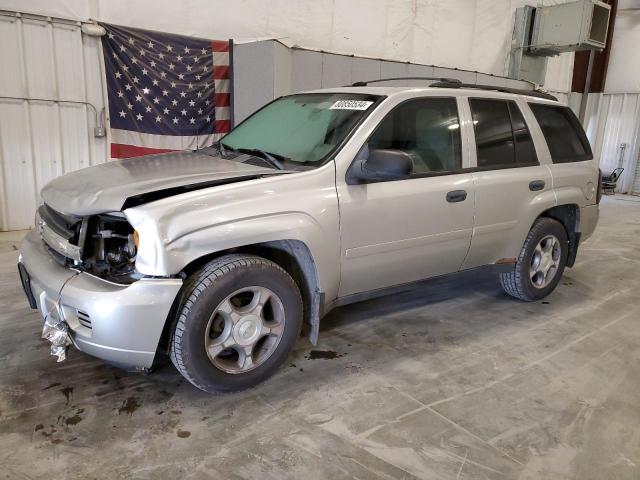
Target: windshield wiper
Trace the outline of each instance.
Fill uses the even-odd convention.
[[[278,154],[271,153],[263,150],[258,149],[244,148],[238,148],[233,151],[249,154],[260,158],[264,160],[272,166],[280,170],[285,170],[285,168],[281,161],[276,158],[277,157],[284,161],[289,160],[282,155]]]

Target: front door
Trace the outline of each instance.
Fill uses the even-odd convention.
[[[413,162],[413,173],[408,179],[349,186],[342,178],[338,180],[341,232],[341,283],[339,295],[344,296],[401,284],[457,271],[465,258],[470,244],[474,211],[474,191],[472,174],[462,170],[462,153],[459,118],[456,99],[449,97],[426,97],[406,101],[395,107],[380,123],[363,147],[361,153],[378,149],[400,150],[410,154]]]

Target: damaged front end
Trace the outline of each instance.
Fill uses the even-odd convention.
[[[42,337],[51,343],[51,355],[56,357],[58,362],[64,361],[69,347],[73,342],[71,331],[60,302],[65,287],[83,271],[106,281],[124,285],[132,283],[143,277],[135,269],[135,262],[137,251],[137,234],[121,213],[93,215],[82,217],[61,214],[44,204],[39,208],[36,220],[36,226],[44,243],[53,259],[62,266],[71,270],[75,273],[66,280],[60,289],[57,301],[44,313]]]

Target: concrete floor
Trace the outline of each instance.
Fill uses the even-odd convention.
[[[73,350],[65,363],[56,365],[40,335],[40,318],[26,306],[15,269],[19,233],[0,235],[0,478],[121,478],[160,479],[249,478],[272,479],[408,478],[441,479],[465,478],[574,479],[640,479],[640,197],[604,198],[597,234],[581,248],[576,267],[567,271],[559,287],[546,301],[527,304],[507,298],[494,275],[473,273],[436,280],[398,295],[338,309],[324,319],[319,350],[336,353],[315,360],[302,340],[290,362],[270,381],[248,392],[210,397],[192,387],[169,365],[149,376],[125,373]]]

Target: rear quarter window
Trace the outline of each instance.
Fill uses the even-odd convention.
[[[592,159],[593,155],[587,138],[576,116],[568,107],[535,103],[528,103],[540,126],[551,155],[553,163],[562,163],[583,161]]]

